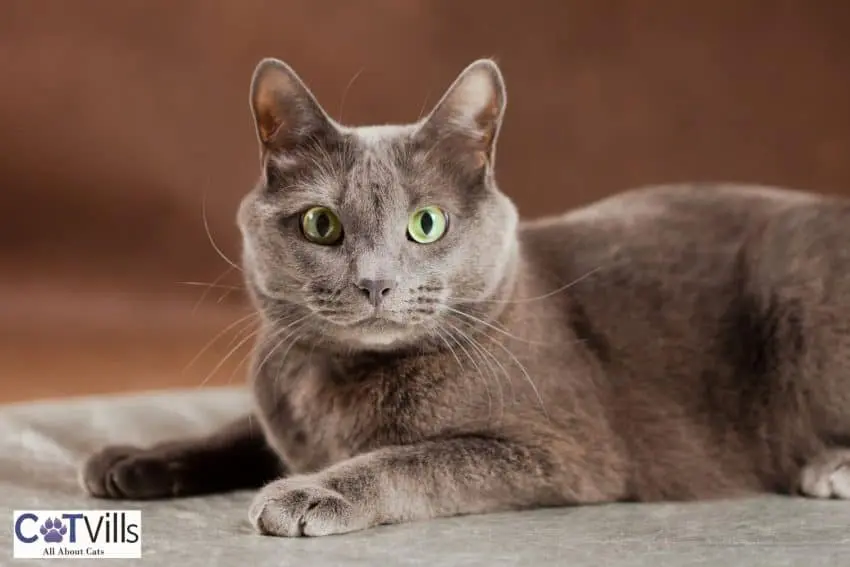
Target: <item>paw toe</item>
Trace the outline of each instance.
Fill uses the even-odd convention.
[[[82,470],[82,484],[85,490],[94,497],[118,499],[146,499],[173,495],[175,491],[174,466],[165,459],[149,454],[145,450],[129,447],[109,447],[91,457],[85,464]]]
[[[350,531],[352,524],[352,508],[350,504],[340,497],[320,499],[306,510],[301,522],[301,533],[306,536],[321,536]]]
[[[255,500],[249,513],[250,521],[261,534],[287,537],[327,535],[351,531],[352,506],[339,493],[320,486],[290,486],[285,480],[273,483],[262,490]]]
[[[104,449],[90,456],[85,462],[80,471],[80,483],[85,491],[92,496],[100,498],[107,498],[112,497],[108,478],[110,470],[119,462],[139,450],[133,447],[123,446],[112,446]]]
[[[830,480],[833,495],[837,498],[844,499],[850,499],[850,465],[844,465],[832,473]]]
[[[815,498],[826,499],[834,498],[843,499],[850,499],[850,459],[850,452],[842,451],[843,452],[828,453],[823,457],[806,466],[801,472],[800,481],[800,490],[804,495]]]
[[[831,494],[829,479],[828,475],[824,474],[820,471],[812,468],[808,468],[803,471],[800,486],[800,490],[804,495],[815,498],[829,498]]]
[[[169,463],[160,459],[141,456],[129,458],[116,464],[110,472],[110,485],[121,495],[134,498],[153,498],[172,495],[175,491],[175,486]]]

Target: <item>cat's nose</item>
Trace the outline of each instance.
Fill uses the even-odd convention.
[[[395,282],[390,279],[373,279],[363,278],[358,281],[356,285],[375,307],[379,306],[381,302],[390,292],[395,286]]]

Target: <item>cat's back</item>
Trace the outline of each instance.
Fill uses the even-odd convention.
[[[652,186],[631,190],[555,216],[528,221],[521,225],[520,238],[526,257],[549,273],[558,274],[559,279],[581,276],[586,271],[617,265],[623,266],[636,277],[643,271],[645,277],[689,274],[693,277],[719,275],[749,235],[763,229],[766,223],[787,212],[805,211],[834,199],[811,193],[764,186],[702,183]]]
[[[795,190],[767,186],[715,183],[673,184],[642,187],[611,196],[559,215],[527,221],[521,225],[521,232],[531,238],[538,233],[553,237],[559,232],[567,236],[577,236],[577,231],[586,230],[593,232],[597,237],[607,233],[617,236],[633,233],[633,236],[646,236],[689,228],[679,236],[697,235],[695,228],[703,226],[711,228],[710,233],[736,233],[783,210],[824,201],[826,197]]]
[[[616,352],[624,365],[636,368],[668,365],[674,354],[696,368],[695,357],[703,356],[705,344],[716,340],[731,306],[746,288],[760,284],[747,275],[758,268],[758,258],[766,257],[763,234],[776,233],[785,219],[835,207],[831,198],[802,192],[760,186],[696,184],[659,186],[636,189],[560,215],[524,223],[519,234],[525,265],[523,280],[529,297],[544,295],[558,289],[569,289],[559,296],[562,324],[582,336],[605,336],[606,351]],[[529,303],[529,311],[543,302]],[[647,350],[647,340],[656,348]]]
[[[673,462],[683,487],[720,493],[727,487],[755,487],[775,473],[773,455],[758,443],[764,423],[749,414],[754,394],[770,389],[784,368],[791,368],[801,340],[845,361],[849,342],[834,321],[846,321],[850,310],[850,251],[843,243],[850,239],[850,201],[764,186],[703,185],[666,185],[634,190],[555,217],[528,222],[521,228],[520,239],[525,265],[522,280],[528,297],[550,297],[545,301],[524,301],[521,323],[546,318],[546,333],[552,337],[554,328],[568,329],[578,339],[580,360],[592,360],[577,372],[566,354],[549,371],[571,377],[589,375],[606,401],[611,423],[640,465],[643,494],[654,498],[667,493]],[[846,404],[836,404],[824,393],[846,390],[846,371],[823,372],[837,358],[832,355],[808,355],[818,369],[818,386],[809,392],[825,431],[846,430]],[[795,442],[805,433],[769,430]]]

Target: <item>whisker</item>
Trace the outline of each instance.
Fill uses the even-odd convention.
[[[237,372],[246,362],[250,357],[254,349],[248,349],[248,351],[242,356],[233,369],[228,377],[226,382],[228,385],[232,383],[235,376]],[[254,332],[254,336],[257,336],[258,332]]]
[[[203,195],[202,202],[202,216],[206,235],[210,243],[219,256],[228,264],[241,272],[242,270],[238,265],[225,255],[213,239],[209,225],[206,210],[206,194]]]
[[[311,347],[308,356],[308,361],[312,363],[312,357],[317,346],[321,344],[323,342],[321,337],[317,337],[316,340],[312,341]]]
[[[366,67],[361,67],[352,77],[347,84],[343,91],[339,112],[339,119],[340,123],[344,123],[343,115],[345,102],[350,89],[359,77],[364,71]]]
[[[544,415],[550,420],[550,417],[538,389],[536,385],[527,371],[524,366],[514,354],[514,353],[499,341],[482,331],[482,334],[497,346],[503,350],[513,361],[516,366],[520,369],[525,379],[532,388],[537,398]],[[467,321],[466,325],[471,325]]]
[[[419,112],[417,116],[416,122],[417,122],[422,119],[425,113],[426,108],[428,103],[428,100],[430,96],[430,91],[428,91],[424,99]]]
[[[215,288],[224,289],[232,288],[239,289],[234,286],[224,286],[219,284],[220,281],[230,273],[233,269],[232,267],[228,267],[225,271],[218,276],[212,283],[200,282],[176,282],[179,284],[188,285],[203,286],[205,288],[201,295],[193,307],[192,312],[193,316],[196,313],[197,309],[201,304],[211,289]]]
[[[541,342],[529,340],[515,335],[497,326],[492,323],[468,313],[449,306],[444,307],[452,313],[464,316],[480,324],[490,328],[506,336],[515,340],[529,344],[543,346],[555,346],[554,343]]]
[[[451,300],[463,303],[487,303],[510,304],[524,303],[542,300],[567,290],[602,269],[602,265],[588,272],[576,279],[550,292],[536,297],[515,299],[482,299],[472,298],[452,297]]]
[[[292,337],[288,347],[283,353],[280,358],[280,362],[277,373],[274,380],[275,388],[280,380],[281,373],[285,367],[285,360],[292,347],[296,344],[301,337],[299,332],[307,323],[301,323],[299,327],[295,328],[289,335],[277,343],[270,353],[275,351],[285,344],[288,339]],[[291,327],[298,323],[297,321],[288,327]],[[310,314],[305,319],[310,317],[314,314]]]
[[[459,367],[459,369],[463,370],[464,366],[459,357],[455,351],[449,343],[439,328],[433,328],[436,335],[445,345],[449,351],[455,359]]]
[[[234,291],[232,290],[227,290],[221,295],[219,297],[216,301],[217,304],[221,304],[224,300],[226,298]]]
[[[271,348],[264,358],[262,360],[256,367],[258,370],[263,368],[264,366],[270,359],[278,348],[282,346],[282,342],[289,338],[290,334],[282,340],[278,340],[284,333],[290,330],[293,326],[314,316],[314,313],[308,313],[308,314],[288,323],[284,326],[273,333],[270,339],[278,342],[275,346]]]
[[[231,272],[233,268],[231,267],[214,281],[215,282],[210,283],[206,282],[186,281],[175,282],[182,285],[205,287],[206,288],[213,289],[239,290],[244,289],[240,286],[223,285],[215,283],[220,279],[226,275],[227,273]]]
[[[257,329],[252,329],[252,325],[256,322],[259,322],[260,318],[258,313],[255,321],[250,321],[245,324],[237,330],[228,342],[225,348],[230,348],[235,342],[243,337],[245,332],[249,332],[252,330],[259,330]]]
[[[210,379],[224,364],[235,352],[251,339],[257,335],[259,331],[255,330],[247,336],[239,341],[221,360],[204,379],[199,386],[199,388],[203,387]]]
[[[297,343],[301,336],[298,332],[306,326],[306,323],[301,323],[298,327],[293,330],[282,342],[288,340],[290,336],[292,339],[289,343],[289,345],[283,353],[280,358],[281,362],[281,369],[283,363],[294,345]],[[278,376],[276,380],[279,380],[279,372]]]
[[[182,371],[184,373],[219,339],[225,334],[236,326],[253,318],[260,318],[257,313],[252,312],[244,316],[229,324],[202,347],[200,351],[194,356]]]
[[[466,348],[454,335],[450,329],[445,331],[448,335],[463,352],[472,364],[484,384],[488,399],[488,422],[492,416],[492,396],[487,378],[484,375],[479,364]],[[463,335],[463,332],[449,322],[445,322],[457,332]],[[494,378],[498,381],[498,377]]]
[[[504,415],[506,397],[500,376],[497,370],[501,370],[502,374],[511,388],[511,396],[515,398],[514,388],[507,371],[497,358],[485,348],[480,342],[457,326],[446,320],[445,323],[453,328],[469,345],[478,355],[482,363],[485,364],[493,380],[498,387],[501,411],[501,415]],[[487,381],[482,372],[482,378],[487,386]],[[488,397],[490,396],[489,387],[487,387]]]
[[[228,378],[228,383],[231,383],[234,376],[236,372],[248,359],[252,355],[252,350],[244,355],[237,364],[232,372]],[[271,337],[278,337],[286,330],[299,322],[308,317],[303,317],[291,323],[282,329],[274,332]],[[269,355],[274,350],[273,348]],[[265,358],[263,364],[264,364],[266,359]]]

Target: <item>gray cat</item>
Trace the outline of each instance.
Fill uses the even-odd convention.
[[[666,186],[636,190],[560,216],[524,223],[494,180],[495,149],[507,98],[502,76],[494,62],[482,59],[466,68],[429,115],[413,125],[349,128],[332,121],[290,67],[276,60],[263,60],[254,73],[250,97],[262,154],[262,176],[239,210],[246,284],[263,321],[251,372],[256,413],[207,438],[179,441],[148,448],[110,447],[92,456],[82,469],[83,485],[91,495],[107,498],[163,498],[261,486],[249,518],[261,533],[285,536],[337,534],[387,524],[464,514],[618,501],[687,500],[742,496],[763,492],[797,493],[820,498],[850,498],[850,205],[845,201],[779,189],[733,186]]]

